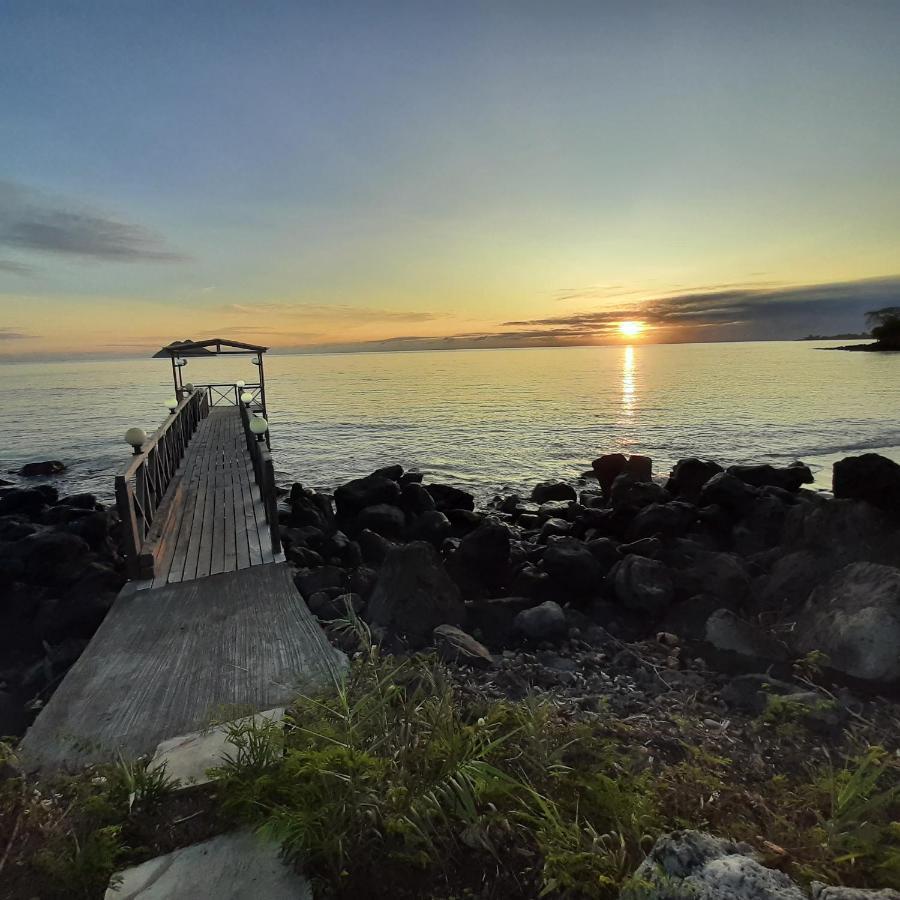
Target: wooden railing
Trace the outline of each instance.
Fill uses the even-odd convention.
[[[280,543],[277,508],[277,501],[274,466],[270,450],[265,440],[259,440],[250,429],[249,424],[252,414],[245,404],[239,404],[240,412],[248,450],[252,460],[255,478],[264,504],[266,519],[269,526],[273,555],[280,553]]]
[[[135,455],[126,470],[115,478],[115,494],[122,532],[122,551],[127,560],[130,578],[145,578],[153,576],[153,557],[144,548],[158,508],[184,456],[187,446],[202,420],[208,416],[210,406],[208,390],[201,386],[185,397],[158,430],[145,441],[139,454]]]
[[[240,395],[245,392],[251,395],[251,406],[263,408],[262,387],[260,383],[249,383],[240,388],[233,382],[219,383],[198,384],[194,385],[194,390],[206,390],[210,407],[219,406],[240,405]]]

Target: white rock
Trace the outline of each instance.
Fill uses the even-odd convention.
[[[235,727],[252,721],[257,724],[267,722],[280,722],[284,715],[285,707],[279,707],[204,730],[168,739],[158,745],[148,766],[150,770],[166,765],[166,774],[171,778],[177,779],[182,786],[201,785],[209,782],[208,770],[222,765],[226,757],[235,754],[237,748],[229,739],[229,734]]]
[[[148,861],[114,876],[113,883],[118,882],[117,886],[108,888],[104,900],[247,900],[251,898],[270,900],[312,900],[312,893],[307,880],[282,862],[278,845],[262,841],[246,831],[220,836]]]

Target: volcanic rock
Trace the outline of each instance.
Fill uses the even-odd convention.
[[[861,679],[887,684],[900,683],[900,569],[871,563],[853,563],[841,569],[813,592],[798,617],[795,633],[795,649],[802,654],[818,649],[828,655],[830,668]]]
[[[900,515],[900,465],[878,454],[869,453],[854,457],[848,457],[834,464],[833,469],[833,491],[836,498],[846,498],[866,501],[895,515]]]
[[[418,541],[390,550],[383,564],[366,610],[366,617],[370,624],[385,630],[388,635],[404,638],[410,647],[422,647],[430,642],[434,628],[441,624],[463,625],[465,618],[465,609],[456,585],[445,571],[434,548],[428,543]]]
[[[533,641],[554,641],[566,637],[568,632],[568,626],[565,614],[559,604],[553,601],[547,601],[530,609],[524,610],[516,615],[513,624],[515,630],[526,638]]]

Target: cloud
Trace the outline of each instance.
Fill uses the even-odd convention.
[[[0,260],[0,271],[7,272],[18,275],[30,275],[33,271],[32,267],[26,265],[18,262],[7,260]]]
[[[320,319],[336,319],[358,323],[387,322],[391,321],[422,322],[445,318],[447,314],[441,314],[428,311],[409,311],[359,307],[341,304],[337,305],[274,302],[254,304],[229,304],[222,309],[226,312],[244,315],[272,315],[279,314],[300,317]]]
[[[31,339],[37,336],[18,331],[14,329],[6,327],[0,327],[0,341]]]
[[[140,225],[121,221],[77,204],[60,200],[7,181],[0,181],[0,246],[20,251],[28,251],[114,262],[171,262],[185,260],[185,256],[170,249],[161,237]]]
[[[524,320],[512,320],[501,323],[503,327],[527,327],[552,336],[564,333],[575,335],[602,335],[613,332],[621,320],[636,319],[660,329],[721,328],[727,326],[745,326],[749,340],[758,332],[775,332],[774,336],[785,337],[776,330],[787,324],[843,319],[846,327],[851,316],[855,317],[857,330],[863,326],[862,315],[874,305],[897,301],[900,296],[900,275],[881,278],[824,284],[771,287],[749,286],[720,286],[696,289],[611,308]]]
[[[866,310],[900,303],[900,275],[848,282],[771,287],[715,285],[594,310],[538,318],[503,321],[492,331],[451,334],[442,337],[402,335],[381,340],[327,345],[308,349],[319,351],[463,349],[468,348],[507,348],[601,344],[610,340],[619,340],[617,325],[624,320],[640,320],[651,326],[648,339],[671,342],[715,340],[765,340],[797,338],[812,332],[824,334],[863,330]]]

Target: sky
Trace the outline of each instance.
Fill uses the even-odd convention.
[[[619,320],[642,320],[646,341],[769,339],[863,330],[866,310],[900,303],[900,2],[607,2],[303,0],[152,0],[0,0],[0,358],[147,353],[176,338],[223,337],[304,350],[557,345],[614,342]]]

